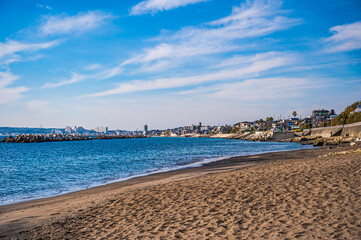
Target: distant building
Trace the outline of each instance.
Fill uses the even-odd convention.
[[[184,126],[184,130],[189,131],[193,131],[194,129],[194,125],[190,126]]]
[[[196,126],[197,132],[201,132],[202,124],[200,121],[197,127]]]
[[[246,130],[250,128],[251,122],[246,121],[238,123],[238,125],[241,131],[244,130]]]
[[[144,126],[143,135],[147,135],[148,133],[148,126],[146,123]]]
[[[319,127],[321,123],[326,122],[329,118],[330,120],[330,111],[324,109],[320,109],[318,110],[314,110],[312,113],[311,120],[312,118],[312,127],[314,128]]]
[[[79,133],[83,133],[87,131],[87,130],[82,127],[83,126],[78,126],[80,127],[77,127],[77,132]]]
[[[209,126],[202,126],[201,129],[202,132],[206,131],[210,131],[211,127]]]
[[[70,126],[66,126],[65,128],[65,132],[68,133],[72,133],[72,128]]]
[[[327,110],[323,109],[321,110],[314,110],[312,113],[312,117],[317,117],[324,118],[329,115],[330,112]]]
[[[311,117],[307,117],[302,120],[302,124],[307,124],[312,122],[312,118]]]
[[[97,127],[93,130],[96,132],[101,133],[107,133],[108,131],[108,127],[104,127],[102,126],[101,127]]]
[[[175,137],[179,136],[179,134],[175,132],[170,132],[170,136],[169,134],[170,137]]]

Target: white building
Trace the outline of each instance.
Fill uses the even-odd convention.
[[[108,127],[106,127],[100,126],[102,127],[97,127],[93,130],[99,133],[107,133],[108,131]]]
[[[72,133],[72,128],[70,126],[66,126],[65,128],[65,132],[68,133]]]

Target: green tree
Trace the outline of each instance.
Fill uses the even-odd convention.
[[[303,129],[308,129],[312,128],[312,123],[307,123],[303,125],[300,127]]]
[[[273,122],[273,117],[267,117],[266,120],[268,122]]]
[[[341,113],[334,119],[332,121],[332,126],[352,123],[359,122],[361,121],[361,114],[359,113],[350,113],[353,111],[357,108],[357,106],[361,104],[361,101],[358,101],[349,106],[345,108],[345,110]]]

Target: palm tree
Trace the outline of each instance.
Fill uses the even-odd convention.
[[[294,110],[292,114],[295,118],[297,116],[297,112],[295,111]]]
[[[273,121],[273,117],[267,117],[266,120],[268,122],[272,122]]]

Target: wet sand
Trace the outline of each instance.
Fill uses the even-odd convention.
[[[315,149],[263,154],[254,156],[236,157],[208,164],[202,167],[174,171],[142,177],[55,197],[9,205],[0,207],[0,238],[33,239],[143,239],[151,238],[162,239],[289,239],[361,239],[361,152],[355,152],[361,145],[352,147],[348,146],[330,149]],[[346,150],[348,154],[337,154]]]

